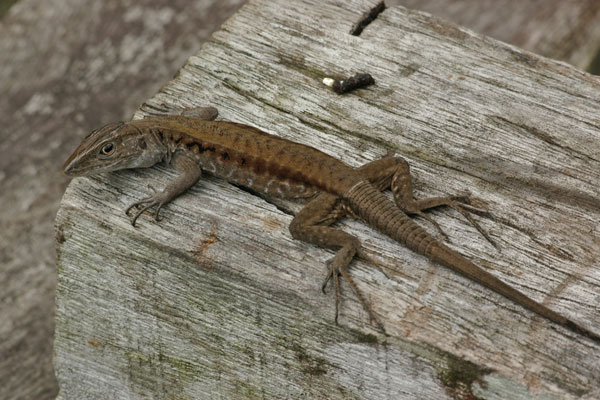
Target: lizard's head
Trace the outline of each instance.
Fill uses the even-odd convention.
[[[70,176],[82,176],[123,169],[152,166],[163,158],[157,155],[152,138],[148,138],[133,122],[116,122],[104,126],[91,132],[81,143],[71,156],[67,160],[62,169],[64,174]]]

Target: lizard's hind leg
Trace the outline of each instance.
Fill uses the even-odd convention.
[[[379,329],[385,332],[382,325],[373,311],[370,304],[366,299],[353,280],[348,270],[348,265],[360,250],[360,243],[358,239],[340,229],[329,226],[347,213],[339,197],[326,193],[321,193],[300,210],[291,223],[289,228],[292,236],[296,239],[311,243],[321,247],[338,249],[334,257],[328,264],[329,271],[322,287],[323,291],[329,279],[333,278],[335,294],[335,320],[337,324],[340,300],[339,293],[339,275],[346,280],[355,293],[364,309],[368,312],[371,321],[375,321]]]
[[[469,202],[469,196],[463,196],[434,197],[418,200],[413,199],[413,193],[412,180],[408,163],[402,157],[386,156],[385,158],[368,163],[359,168],[359,171],[374,185],[381,191],[391,189],[395,202],[399,208],[409,215],[417,215],[427,220],[447,239],[447,235],[443,231],[437,222],[423,212],[441,206],[447,206],[455,210],[465,217],[480,233],[488,241],[497,248],[497,245],[476,221],[472,218],[471,213],[475,213],[483,215],[490,214],[486,212],[465,204]]]

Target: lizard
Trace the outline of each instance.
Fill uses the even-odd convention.
[[[348,267],[354,257],[361,254],[360,243],[356,237],[331,225],[344,216],[358,218],[415,252],[488,288],[527,309],[565,328],[600,343],[599,335],[532,299],[475,264],[434,237],[412,219],[412,214],[423,217],[443,233],[439,225],[423,212],[436,207],[447,206],[459,211],[493,244],[492,240],[470,215],[475,209],[466,205],[467,197],[451,196],[414,200],[409,164],[403,158],[390,155],[355,169],[315,148],[270,134],[254,127],[233,122],[217,120],[218,112],[214,107],[200,107],[186,110],[176,115],[163,115],[125,122],[111,123],[91,132],[66,161],[62,170],[68,176],[83,176],[124,169],[150,167],[160,162],[171,164],[179,174],[160,191],[153,189],[153,194],[130,205],[125,211],[126,215],[134,208],[140,208],[131,219],[132,226],[144,212],[155,207],[154,218],[158,221],[161,208],[185,192],[201,178],[203,171],[267,196],[294,199],[308,199],[308,203],[295,215],[289,227],[292,237],[321,247],[335,249],[336,253],[328,263],[328,273],[322,287],[323,292],[331,279],[335,290],[335,320],[337,324],[340,301],[340,276],[347,282],[375,325],[385,334],[384,327],[349,273]],[[393,202],[381,192],[391,189]]]

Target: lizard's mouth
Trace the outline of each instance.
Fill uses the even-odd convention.
[[[96,173],[99,169],[97,166],[91,165],[87,165],[79,159],[77,159],[77,154],[75,153],[67,159],[62,168],[63,173],[68,176],[81,176],[88,175],[92,173]]]
[[[77,163],[75,162],[66,162],[62,169],[63,173],[68,176],[83,176],[97,173],[100,172],[98,168],[89,167],[91,168],[78,168]]]
[[[76,152],[68,159],[67,159],[62,168],[63,173],[68,176],[84,176],[106,172],[135,167],[131,165],[131,161],[136,159],[135,155],[131,155],[127,157],[122,157],[112,160],[105,160],[100,163],[96,162],[89,162],[89,160],[82,159],[78,159]]]
[[[72,176],[79,175],[78,171],[77,170],[77,164],[75,161],[75,154],[74,154],[68,159],[67,159],[62,168],[62,172],[66,175],[68,176]]]

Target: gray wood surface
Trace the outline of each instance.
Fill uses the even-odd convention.
[[[573,65],[596,74],[600,73],[597,56],[600,52],[600,3],[596,0],[446,0],[388,0],[385,4],[394,4],[429,12],[442,18],[481,33],[547,57],[569,62]]]
[[[340,224],[358,236],[377,265],[357,259],[351,272],[386,324],[389,338],[374,330],[350,289],[344,284],[340,324],[333,324],[333,295],[321,295],[320,284],[331,252],[292,240],[287,228],[294,208],[285,203],[276,205],[210,176],[164,210],[159,224],[146,214],[133,229],[121,210],[145,194],[148,182],[160,188],[175,172],[162,166],[74,180],[65,194],[57,217],[58,261],[56,368],[63,398],[167,397],[180,398],[344,398],[371,399],[458,398],[469,393],[486,399],[565,398],[598,398],[600,347],[413,253],[355,220]],[[227,23],[135,117],[160,111],[163,103],[175,108],[211,104],[220,108],[221,118],[250,124],[289,139],[313,145],[355,167],[393,150],[410,160],[418,197],[459,193],[475,196],[477,205],[491,210],[495,218],[478,218],[502,248],[498,252],[456,213],[444,209],[432,213],[452,239],[449,245],[505,281],[593,330],[600,326],[599,204],[600,160],[599,79],[564,64],[551,61],[400,6],[387,9],[357,37],[347,33],[378,2],[372,1],[262,1],[251,1]],[[320,83],[325,75],[369,71],[377,85],[341,97]]]

